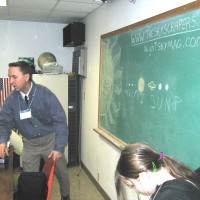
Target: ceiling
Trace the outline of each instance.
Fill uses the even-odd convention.
[[[101,1],[87,0],[7,0],[7,6],[5,7],[0,7],[0,20],[8,20],[25,21],[55,23],[62,23],[67,24],[71,22],[75,22],[80,21],[89,14],[91,13],[103,4],[104,3],[100,0]]]

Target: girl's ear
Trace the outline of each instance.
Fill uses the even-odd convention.
[[[127,186],[132,187],[134,186],[133,182],[131,180],[124,177],[122,177],[123,182],[127,185]]]

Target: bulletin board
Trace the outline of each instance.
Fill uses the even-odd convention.
[[[153,146],[158,150],[171,155],[192,167],[196,168],[200,166],[199,153],[200,155],[200,51],[200,2],[197,1],[148,19],[101,36],[100,74],[99,93],[99,104],[98,127],[95,131],[106,138],[110,142],[122,149],[127,143],[140,141],[148,143]]]

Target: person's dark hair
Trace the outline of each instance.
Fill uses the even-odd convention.
[[[19,61],[17,62],[9,63],[9,67],[19,67],[23,74],[29,74],[30,75],[30,79],[28,80],[32,81],[32,78],[33,70],[31,66],[31,65],[24,61]]]
[[[135,179],[139,177],[139,173],[144,172],[149,170],[153,172],[155,166],[158,171],[162,167],[166,168],[170,174],[174,177],[178,179],[186,179],[192,182],[199,188],[200,188],[200,179],[194,171],[189,168],[179,161],[170,156],[164,155],[160,157],[160,153],[156,152],[152,147],[145,143],[132,143],[128,145],[121,151],[121,155],[118,162],[116,170],[115,181],[116,189],[119,197],[120,193],[120,186],[119,188],[121,176],[125,178],[131,178]],[[152,165],[152,161],[156,165],[154,166]]]

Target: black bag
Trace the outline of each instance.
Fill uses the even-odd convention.
[[[46,175],[42,172],[22,172],[19,177],[18,180],[17,190],[16,195],[16,200],[46,200],[48,191],[47,180]]]

